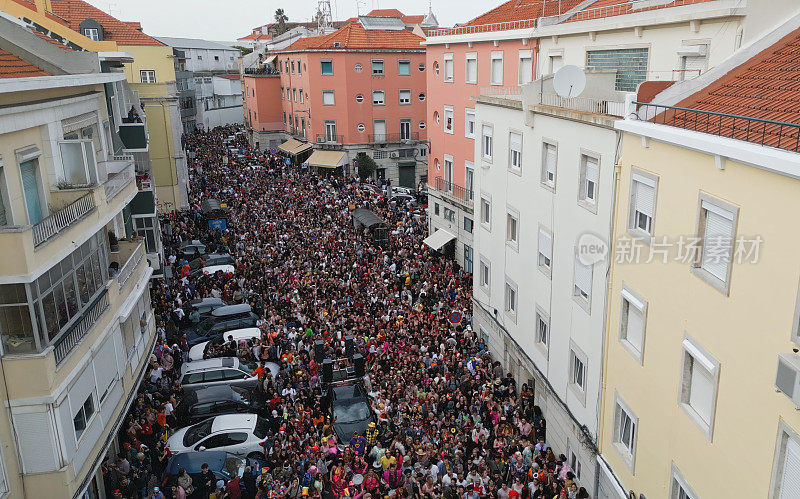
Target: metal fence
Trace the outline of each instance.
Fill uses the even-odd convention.
[[[121,291],[132,276],[134,271],[138,266],[144,257],[143,243],[140,243],[134,251],[120,270],[117,278],[119,288]]]
[[[107,202],[110,202],[115,197],[129,184],[134,181],[134,166],[132,161],[126,168],[110,177],[103,183]]]
[[[58,366],[80,342],[90,330],[109,305],[106,288],[102,291],[76,321],[56,339],[53,345],[55,362]]]
[[[419,140],[419,132],[412,132],[408,133],[395,133],[373,134],[369,134],[369,141],[374,143],[391,142],[400,142],[408,140],[413,141]]]
[[[89,192],[70,204],[47,217],[32,226],[32,230],[35,248],[39,246],[88,214],[96,208],[92,192]]]
[[[343,135],[329,135],[316,135],[316,143],[320,144],[329,143],[340,144],[344,142]]]
[[[639,119],[729,138],[746,141],[796,152],[800,151],[800,124],[782,122],[729,114],[686,108],[638,102],[634,102],[639,108]]]
[[[435,178],[435,186],[437,190],[447,193],[460,200],[467,202],[471,202],[474,198],[472,189],[467,189],[464,187],[450,181],[445,180],[440,176]]]

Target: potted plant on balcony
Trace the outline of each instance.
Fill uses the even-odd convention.
[[[108,232],[110,251],[113,253],[119,252],[119,241],[117,237],[113,231]]]

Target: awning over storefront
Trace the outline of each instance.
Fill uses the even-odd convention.
[[[273,62],[276,58],[278,56],[274,55],[270,55],[272,56],[267,57],[263,64],[269,64]]]
[[[309,143],[304,143],[299,141],[295,139],[290,139],[279,146],[279,148],[281,151],[291,155],[297,155],[308,150],[312,148],[312,145]]]
[[[342,167],[346,162],[346,155],[344,151],[318,150],[313,152],[306,162],[311,167],[335,168]]]
[[[435,250],[439,250],[441,248],[446,244],[455,238],[456,236],[447,231],[440,229],[427,237],[423,240],[423,244],[425,244]]]

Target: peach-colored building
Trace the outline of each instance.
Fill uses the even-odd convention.
[[[426,177],[427,161],[426,75],[428,71],[422,37],[413,33],[402,17],[382,16],[363,16],[328,35],[303,38],[266,58],[270,67],[264,72],[276,71],[280,81],[278,88],[263,88],[267,95],[258,95],[263,89],[256,84],[246,99],[246,115],[255,110],[254,105],[279,108],[282,134],[274,134],[260,144],[271,147],[274,140],[293,138],[300,141],[313,143],[316,149],[330,149],[344,152],[343,164],[351,164],[358,152],[367,152],[377,163],[376,179],[390,179],[392,184],[415,188]],[[264,121],[260,118],[252,121],[254,130]]]
[[[245,74],[243,80],[245,116],[245,122],[253,131],[264,132],[281,132],[284,128],[282,117],[282,110],[280,106],[276,106],[272,96],[279,92],[280,84],[280,78],[278,74],[265,74]],[[263,147],[269,147],[270,143],[265,143]]]

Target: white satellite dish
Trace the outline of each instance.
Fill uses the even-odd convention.
[[[560,96],[566,98],[571,98],[579,96],[584,90],[586,85],[586,77],[584,71],[579,67],[572,65],[567,65],[560,68],[555,74],[553,80],[553,86],[556,93]]]

